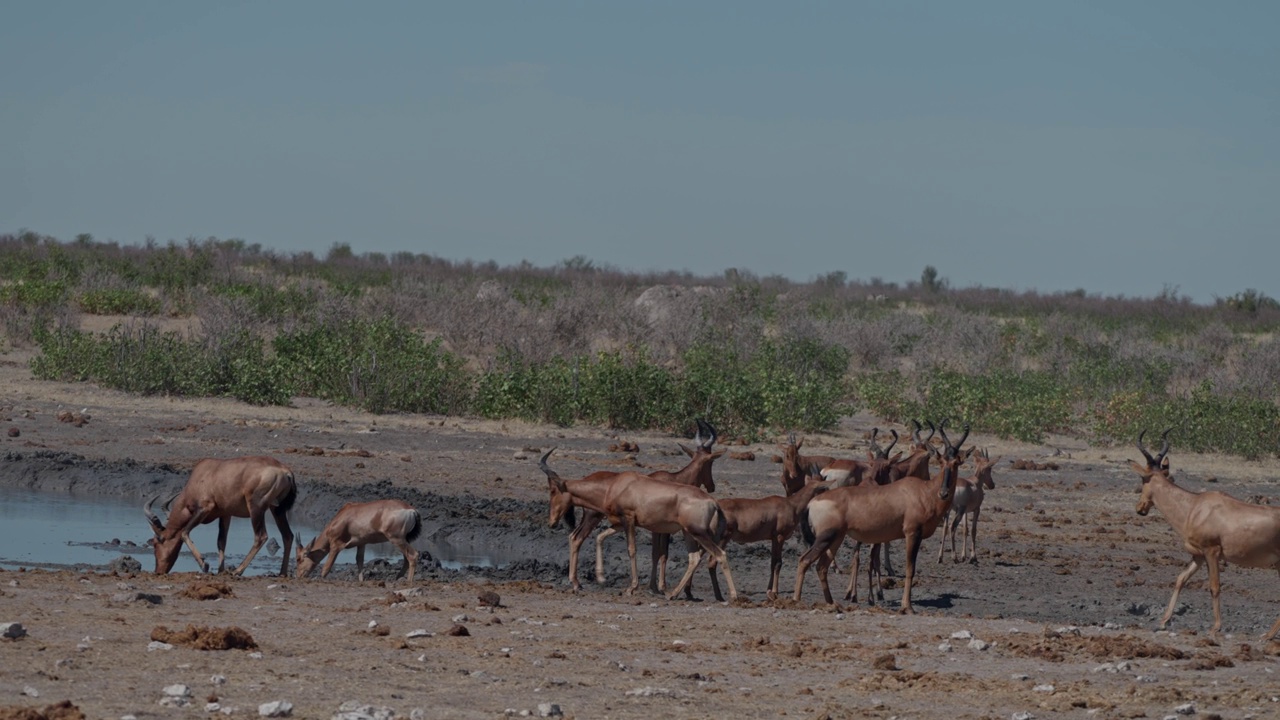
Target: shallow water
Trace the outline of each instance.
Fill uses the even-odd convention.
[[[145,544],[153,535],[140,504],[111,497],[43,492],[0,486],[0,567],[13,570],[21,567],[102,566],[126,554],[134,557],[148,571],[154,568],[154,552]],[[513,559],[489,551],[485,547],[459,546],[420,538],[414,545],[438,560],[443,568],[501,567]],[[227,545],[227,568],[237,567],[253,543],[248,519],[236,518],[232,523]],[[212,567],[217,563],[217,524],[213,523],[192,530],[192,540]],[[264,546],[245,573],[249,576],[278,572],[280,564],[279,550],[272,556]],[[366,546],[366,562],[381,558],[401,563],[401,554],[387,542]],[[295,535],[308,541],[322,529],[291,516],[290,523]],[[196,563],[185,547],[174,568],[178,572],[197,571]],[[355,550],[347,550],[338,558],[338,564],[355,563]],[[267,517],[268,536],[281,542],[273,518]]]

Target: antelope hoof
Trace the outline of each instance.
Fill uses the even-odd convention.
[[[975,566],[979,564],[978,560],[975,555],[975,557],[971,557],[968,562],[970,564]]]
[[[899,614],[904,615],[915,615],[914,610],[909,606],[907,606],[899,609]]]
[[[771,601],[777,600],[778,596],[777,591],[770,590],[766,592],[766,597]]]

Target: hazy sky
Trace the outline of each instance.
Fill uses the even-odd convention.
[[[79,2],[47,0],[0,4],[0,232],[31,229],[67,240],[82,232],[127,244],[192,237],[242,238],[275,250],[325,252],[337,242],[362,252],[425,252],[448,258],[547,265],[578,255],[625,270],[681,270],[717,275],[730,266],[803,281],[839,269],[855,279],[915,280],[929,263],[954,285],[1151,296],[1168,286],[1203,303],[1250,287],[1280,296],[1280,3],[1272,2],[689,2]]]

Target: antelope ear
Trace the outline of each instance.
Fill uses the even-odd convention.
[[[691,458],[695,456],[695,451],[681,443],[677,443],[678,447],[687,455]]]
[[[710,454],[710,457],[713,461],[723,456],[728,450],[720,450],[722,451],[717,451]]]
[[[899,451],[889,458],[889,463],[898,463],[901,459],[903,455],[903,451]]]
[[[1144,482],[1150,477],[1152,472],[1150,468],[1135,462],[1130,461],[1130,467],[1136,472],[1143,477]]]
[[[998,464],[1003,458],[1003,456],[997,456],[994,460],[990,460],[990,464],[993,465]]]

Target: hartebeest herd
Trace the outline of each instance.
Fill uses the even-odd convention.
[[[881,447],[873,430],[865,460],[801,454],[802,441],[791,435],[782,446],[782,495],[759,498],[713,498],[712,463],[725,453],[713,449],[718,434],[710,424],[700,419],[694,447],[679,446],[691,458],[683,470],[651,473],[601,471],[566,481],[549,466],[550,449],[537,462],[549,485],[551,527],[564,522],[569,528],[569,583],[578,592],[578,558],[581,545],[603,520],[610,526],[596,535],[596,582],[604,583],[603,540],[621,531],[626,536],[631,575],[627,595],[639,590],[636,550],[637,527],[653,533],[650,589],[673,599],[682,593],[691,598],[694,575],[705,553],[715,598],[723,600],[716,570],[723,573],[731,600],[738,596],[725,548],[731,543],[771,543],[768,598],[778,597],[784,545],[800,527],[809,546],[799,559],[792,598],[799,602],[808,569],[814,565],[825,602],[834,603],[827,576],[846,537],[853,540],[854,552],[845,599],[856,603],[862,544],[872,545],[868,574],[868,602],[884,596],[873,575],[888,568],[887,544],[901,539],[905,546],[905,583],[899,612],[912,613],[911,595],[921,544],[942,527],[938,561],[942,562],[949,533],[954,562],[977,562],[977,525],[985,491],[996,487],[991,473],[1000,460],[975,447],[962,448],[970,428],[954,444],[947,434],[945,420],[922,437],[923,426],[915,420],[910,449],[890,455],[899,438],[895,430],[888,446]],[[1220,492],[1193,492],[1175,485],[1168,458],[1170,430],[1164,431],[1162,450],[1153,457],[1139,434],[1137,446],[1147,463],[1131,465],[1143,481],[1136,513],[1144,516],[1156,506],[1191,553],[1191,564],[1178,575],[1160,627],[1168,625],[1183,585],[1203,566],[1207,566],[1216,633],[1222,625],[1219,571],[1224,560],[1244,567],[1280,570],[1280,508],[1247,503]],[[166,504],[170,512],[165,523],[152,511],[158,495],[143,507],[154,532],[155,573],[169,573],[185,543],[203,572],[210,569],[190,538],[192,528],[218,521],[218,572],[224,572],[227,535],[232,517],[249,517],[255,540],[245,559],[231,572],[241,575],[267,540],[265,516],[270,511],[288,549],[295,539],[286,517],[299,492],[292,471],[272,457],[244,457],[198,462],[184,488]],[[401,500],[383,499],[344,505],[319,535],[306,545],[298,540],[296,576],[303,579],[323,560],[322,578],[328,575],[342,549],[357,547],[357,578],[362,581],[365,545],[388,541],[404,554],[403,574],[412,582],[419,554],[412,544],[423,528],[419,511]],[[665,568],[670,535],[682,533],[689,557],[681,580],[667,593]],[[964,523],[962,554],[957,556],[955,532]],[[971,458],[976,468],[971,476],[961,477],[961,467]],[[1280,633],[1279,619],[1263,637],[1268,641]],[[281,575],[289,575],[289,551],[282,558]]]

